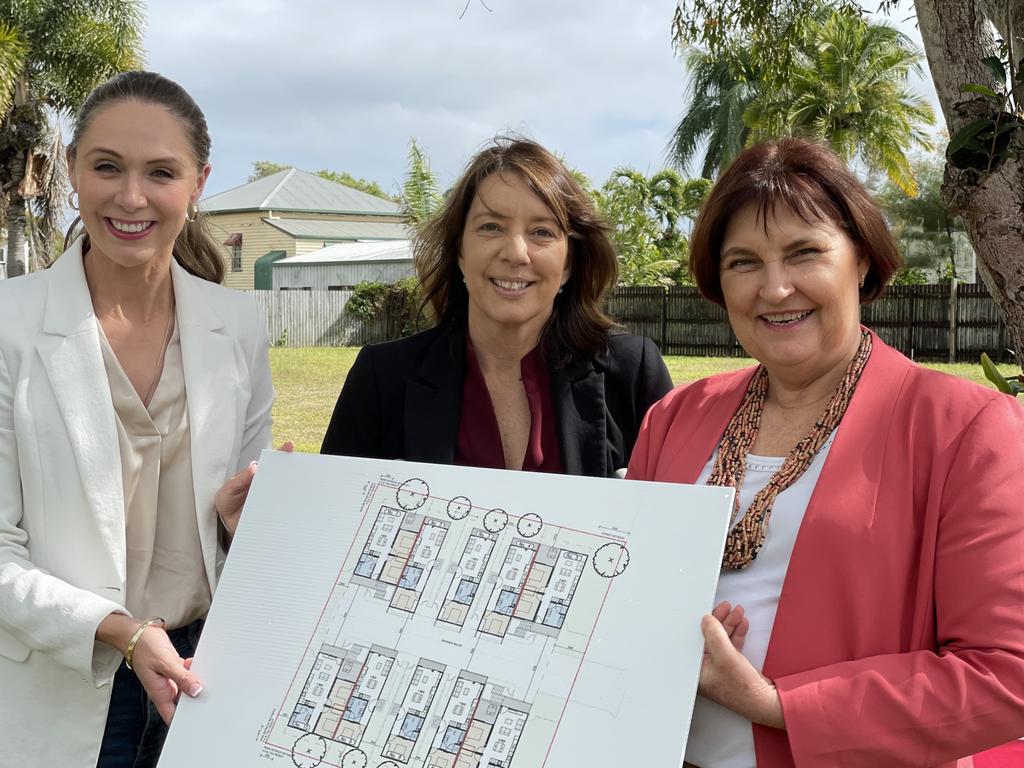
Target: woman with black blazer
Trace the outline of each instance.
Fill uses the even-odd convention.
[[[614,323],[601,311],[604,297],[615,281],[618,263],[606,229],[589,198],[562,163],[539,144],[524,140],[498,140],[475,156],[436,217],[416,239],[415,258],[425,302],[439,320],[438,326],[405,339],[364,347],[349,372],[323,442],[322,453],[612,477],[627,465],[645,411],[672,387],[668,372],[652,340],[614,331]]]

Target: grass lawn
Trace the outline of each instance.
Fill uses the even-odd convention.
[[[287,439],[293,440],[300,451],[317,452],[345,377],[357,354],[359,348],[272,348],[270,354],[273,379],[277,395],[273,413],[275,446]],[[713,374],[752,365],[754,361],[744,358],[707,358],[670,356],[665,359],[673,380],[677,384],[694,381]],[[966,378],[987,386],[992,386],[984,379],[980,365],[967,363],[950,365],[929,363],[928,367]],[[1004,375],[1015,375],[1011,366],[1001,366]]]

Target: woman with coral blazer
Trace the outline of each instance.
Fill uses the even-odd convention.
[[[899,262],[883,219],[863,188],[829,151],[804,141],[785,140],[748,149],[719,180],[695,227],[691,266],[703,294],[725,305],[738,340],[761,364],[756,368],[714,377],[672,392],[649,412],[628,469],[630,478],[736,486],[738,500],[724,558],[716,612],[704,620],[706,655],[685,759],[699,768],[844,768],[886,766],[970,766],[970,755],[1024,735],[1024,449],[1024,409],[1006,395],[916,366],[859,325],[858,304],[876,297]]]

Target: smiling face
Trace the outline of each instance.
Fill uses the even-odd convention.
[[[469,327],[473,336],[512,333],[519,338],[539,339],[540,333],[552,312],[556,295],[569,276],[568,238],[553,213],[539,196],[534,193],[520,175],[514,172],[497,172],[486,177],[479,185],[467,215],[462,235],[459,265],[465,278],[469,301]]]
[[[853,357],[859,342],[859,282],[869,267],[866,260],[858,256],[855,246],[840,228],[831,222],[806,222],[787,208],[777,208],[768,215],[767,225],[759,215],[757,203],[748,204],[730,218],[722,242],[720,269],[721,285],[731,325],[742,346],[772,374],[792,373],[807,381]]]
[[[79,197],[79,214],[90,239],[90,254],[108,258],[120,266],[129,268],[148,264],[155,258],[169,263],[175,240],[183,227],[189,207],[199,199],[209,173],[209,166],[199,167],[191,147],[186,124],[162,106],[126,100],[106,106],[92,115],[68,162],[72,185]]]

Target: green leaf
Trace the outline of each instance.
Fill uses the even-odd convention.
[[[1017,394],[1020,390],[1014,392],[1009,381],[1003,377],[995,365],[986,353],[982,353],[980,361],[986,378],[995,385],[998,390],[1006,394]],[[1014,382],[1019,388],[1020,382]]]
[[[989,99],[993,99],[1002,104],[1002,97],[989,87],[975,83],[968,83],[961,86],[961,92],[974,93],[984,96]]]
[[[972,122],[958,130],[951,138],[950,142],[947,148],[947,155],[952,154],[964,147],[973,139],[984,131],[987,130],[991,131],[994,127],[994,120],[990,118],[984,118]]]
[[[996,56],[990,56],[982,59],[982,63],[986,65],[997,81],[1001,84],[1005,84],[1006,80],[1006,71],[1003,62]]]

